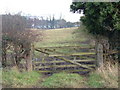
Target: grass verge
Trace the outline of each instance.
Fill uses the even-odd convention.
[[[13,70],[3,70],[2,73],[2,78],[3,82],[2,80],[3,87],[6,87],[11,88],[11,87],[15,88],[30,87],[36,85],[41,78],[41,75],[38,73],[34,71],[30,72],[21,72],[23,73]]]
[[[105,83],[105,87],[110,88],[118,88],[118,82],[119,84],[118,79],[118,62],[115,62],[114,64],[110,62],[106,62],[103,67],[98,68],[96,71],[96,73],[97,73],[103,78]]]
[[[54,74],[46,79],[44,81],[42,84],[43,87],[50,88],[80,88],[84,87],[83,77],[81,77],[81,76],[77,74],[73,74],[61,72],[62,73],[58,73]]]
[[[91,73],[89,77],[88,76],[88,80],[87,85],[91,88],[103,88],[104,86],[104,80],[103,79],[99,74],[95,73]]]
[[[105,62],[103,66],[98,68],[98,69],[91,73],[89,77],[88,76],[88,80],[87,85],[92,88],[118,88],[118,82],[119,84],[118,79],[118,64],[116,61],[114,64],[110,62],[106,62],[106,64]]]

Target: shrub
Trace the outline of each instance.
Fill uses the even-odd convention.
[[[31,86],[37,84],[37,83],[40,79],[41,75],[38,73],[34,71],[30,72],[23,72],[21,73],[17,71],[13,70],[8,70],[10,71],[6,70],[8,71],[3,71],[2,74],[3,83],[2,81],[3,85],[3,86],[8,87],[26,87]]]
[[[83,87],[83,79],[80,75],[76,74],[65,73],[61,72],[63,73],[58,73],[54,74],[46,79],[44,81],[42,84],[43,87],[52,88],[79,88]]]

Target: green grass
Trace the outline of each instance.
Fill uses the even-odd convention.
[[[0,68],[0,86],[2,83],[2,68]]]
[[[43,87],[50,88],[79,88],[84,86],[83,83],[83,77],[81,77],[81,76],[77,74],[73,74],[61,72],[62,73],[58,73],[54,74],[46,79],[44,81],[42,84]]]
[[[104,80],[103,79],[99,74],[95,73],[91,73],[89,77],[88,78],[88,82],[86,82],[89,87],[92,88],[103,88],[104,86]]]
[[[117,75],[115,71],[117,71],[117,67],[116,69],[112,70],[112,73],[110,70],[106,72],[104,68],[104,72],[98,71],[91,72],[89,76],[85,77],[78,75],[80,74],[72,73],[64,73],[66,72],[55,73],[51,76],[47,77],[41,78],[43,77],[42,74],[40,74],[34,71],[30,72],[23,72],[21,73],[15,70],[3,70],[2,75],[2,81],[3,87],[14,88],[21,88],[32,87],[49,88],[89,88],[87,87],[92,88],[117,88],[118,82]],[[111,75],[110,78],[107,74]],[[112,77],[114,76],[115,78]],[[102,69],[103,71],[103,68]]]
[[[72,44],[72,46],[76,45],[80,45],[80,44],[76,42],[82,42],[87,40],[88,38],[85,36],[84,35],[81,31],[80,36],[80,38],[78,38],[77,39],[76,34],[77,33],[73,34],[78,28],[64,28],[62,29],[57,29],[47,30],[43,31],[43,36],[44,34],[43,39],[43,40],[39,42],[38,41],[35,45],[35,47],[49,47],[64,46],[71,46]]]
[[[76,27],[74,28],[68,28],[56,29],[46,30],[42,31],[43,35],[43,40],[38,42],[35,42],[35,48],[44,47],[53,47],[68,46],[74,46],[89,47],[90,45],[91,44],[85,43],[89,41],[88,35],[87,37],[84,32],[81,30],[79,30],[79,33],[76,33],[77,30],[78,32],[78,28]],[[60,48],[55,50],[61,53],[67,53],[65,54],[70,53],[75,53],[76,51],[72,49],[68,48]],[[35,57],[39,57],[40,55],[40,53],[35,52]]]
[[[34,85],[36,85],[41,78],[41,75],[38,73],[34,71],[30,72],[22,72],[22,73],[15,70],[6,70],[8,71],[4,70],[3,69],[2,75],[2,79],[3,81],[2,82],[3,86],[8,87],[16,87],[14,88],[19,87],[19,88],[24,87],[28,87]]]

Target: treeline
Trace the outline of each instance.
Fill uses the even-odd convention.
[[[68,22],[64,19],[63,19],[60,17],[59,19],[55,19],[55,17],[54,16],[50,17],[52,16],[46,18],[45,20],[42,16],[40,18],[35,16],[36,17],[32,16],[28,16],[26,17],[29,23],[27,23],[28,25],[27,24],[28,28],[46,29],[50,29],[63,28],[74,27],[78,27],[79,26],[79,22],[73,22],[75,23],[69,22]]]

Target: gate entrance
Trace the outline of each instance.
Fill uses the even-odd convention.
[[[36,48],[35,51],[40,52],[40,58],[36,59],[33,60],[33,66],[34,70],[38,71],[42,73],[48,73],[63,72],[61,71],[68,72],[72,72],[72,73],[76,72],[82,74],[87,73],[95,69],[96,65],[95,55],[95,51],[94,47],[88,47],[72,46],[65,46],[61,47],[52,47]]]

